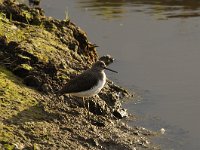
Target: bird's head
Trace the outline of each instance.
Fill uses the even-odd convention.
[[[105,69],[113,72],[118,73],[118,72],[111,69],[107,68],[105,63],[102,61],[98,61],[94,63],[92,67],[92,69],[94,69],[100,71],[104,70]]]

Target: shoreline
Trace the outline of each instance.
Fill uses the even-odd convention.
[[[24,4],[20,4],[9,1],[0,0],[0,7],[1,12],[0,17],[0,68],[1,72],[0,77],[1,82],[0,89],[1,98],[0,101],[0,148],[5,149],[131,149],[160,149],[159,147],[150,142],[150,138],[159,134],[141,127],[130,127],[120,120],[121,99],[133,96],[125,89],[108,80],[105,86],[99,95],[99,98],[88,98],[85,102],[90,104],[90,112],[91,120],[87,121],[87,112],[82,101],[78,98],[70,97],[66,95],[61,98],[55,97],[53,93],[61,87],[71,78],[77,74],[90,67],[99,57],[93,44],[88,41],[86,33],[69,20],[59,20],[44,16],[42,8],[30,8]],[[116,95],[120,94],[120,98]]]

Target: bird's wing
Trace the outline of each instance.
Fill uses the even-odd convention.
[[[82,74],[69,81],[59,92],[59,95],[61,95],[69,93],[75,93],[88,90],[92,88],[92,87],[98,83],[98,78],[96,74],[88,73],[90,72],[86,72]]]

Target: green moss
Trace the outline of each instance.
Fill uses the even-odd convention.
[[[14,150],[15,146],[16,145],[8,144],[4,144],[4,149],[7,150]]]
[[[35,143],[33,145],[33,150],[40,150],[39,146]]]
[[[14,75],[4,67],[0,66],[0,119],[0,143],[15,143],[18,138],[19,138],[19,133],[16,137],[15,132],[21,133],[17,125],[34,119],[44,119],[44,117],[46,117],[43,109],[38,103],[41,98],[42,101],[42,96],[36,91],[25,86],[22,82],[22,80]],[[7,144],[5,145],[5,149],[12,149],[12,145]],[[20,136],[21,138],[25,139],[27,138],[23,136],[23,132]],[[5,121],[11,123],[4,123]],[[27,67],[29,66],[24,65]]]
[[[14,136],[12,132],[13,132],[13,128],[11,127],[9,127],[5,125],[2,123],[0,123],[0,143],[7,143],[11,142],[14,138]]]
[[[21,43],[21,47],[38,58],[41,61],[45,63],[48,63],[50,59],[54,59],[59,60],[55,58],[58,56],[58,49],[63,50],[63,51],[66,50],[66,47],[64,47],[57,37],[51,33],[43,29],[40,29],[39,26],[35,26],[31,29],[30,30],[26,29],[26,36],[29,41],[29,43],[26,42],[28,41],[22,41]],[[47,37],[48,39],[48,40],[46,39]],[[29,31],[29,35],[28,33]]]
[[[7,19],[5,14],[4,13],[0,13],[0,36],[6,36],[8,42],[13,41],[19,43],[21,48],[37,57],[41,62],[48,63],[50,59],[51,60],[58,60],[60,59],[55,57],[60,57],[58,54],[58,49],[64,51],[68,50],[65,45],[61,42],[55,34],[54,32],[50,32],[45,29],[48,28],[53,28],[50,30],[56,30],[57,28],[51,21],[47,21],[43,23],[42,22],[39,26],[35,25],[27,24],[23,24],[23,27],[14,25],[12,21],[12,19]],[[21,11],[21,15],[27,18],[27,22],[33,18],[31,17],[33,17],[31,13],[25,10]],[[64,52],[59,52],[62,53]]]
[[[30,71],[33,69],[30,65],[26,64],[21,64],[21,66],[22,68],[27,70]]]
[[[29,22],[32,18],[33,20],[33,15],[29,12],[26,10],[22,10],[21,13],[21,15],[25,17],[28,24],[29,24]]]
[[[38,95],[33,89],[30,89],[24,85],[23,84],[21,79],[15,76],[10,72],[1,66],[0,67],[0,110],[0,118],[6,119],[29,107],[34,105],[38,103],[37,102],[36,100]]]
[[[32,59],[28,57],[20,54],[18,54],[18,58],[19,57],[25,60],[30,60]]]
[[[0,20],[8,21],[7,17],[6,19],[6,14],[5,14],[1,12],[0,15]]]
[[[64,80],[69,80],[69,76],[68,76],[64,74],[60,74],[58,77],[59,79]]]
[[[1,13],[0,16],[0,36],[6,36],[8,41],[8,42],[13,41],[21,42],[22,41],[26,39],[25,34],[26,33],[22,30],[21,30],[18,28],[7,19],[3,13]]]

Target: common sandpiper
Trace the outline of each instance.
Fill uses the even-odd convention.
[[[112,70],[108,68],[104,62],[99,60],[93,64],[91,68],[85,71],[74,78],[68,81],[68,82],[61,90],[57,92],[57,95],[60,96],[64,94],[69,94],[73,96],[80,97],[84,98],[83,99],[83,101],[85,97],[90,97],[95,95],[99,93],[104,86],[106,82],[106,75],[104,71],[105,69],[113,72],[117,73],[117,71]],[[89,104],[88,107],[87,109],[89,109]]]

